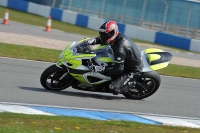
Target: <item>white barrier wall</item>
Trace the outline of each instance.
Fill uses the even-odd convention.
[[[29,5],[28,12],[34,14],[39,15],[38,4],[32,3],[30,1]]]
[[[0,5],[5,6],[7,6],[8,0],[0,0]]]
[[[45,17],[49,17],[51,9],[51,7],[42,5],[34,4],[36,3],[29,2],[28,12],[38,15]]]
[[[151,30],[139,27],[137,33],[138,31],[138,34],[137,39],[142,40],[148,41],[151,42],[155,42],[156,32],[156,31]]]
[[[190,51],[199,52],[200,52],[200,40],[192,39],[190,45]]]
[[[65,10],[63,10],[62,21],[65,22],[75,25],[76,24],[77,14],[77,13]]]
[[[98,31],[100,26],[106,21],[104,19],[100,19],[95,17],[89,17],[88,24],[88,28],[95,30],[97,30]]]
[[[129,36],[129,37],[138,39],[146,41],[153,42],[155,41],[156,33],[156,31],[146,29],[130,25],[127,24],[125,30],[125,35]]]
[[[130,25],[126,25],[125,34],[126,35],[132,38],[137,38],[138,35],[137,32],[138,27]]]
[[[42,5],[40,5],[38,6],[39,14],[38,15],[45,17],[49,17],[51,11],[51,7]]]

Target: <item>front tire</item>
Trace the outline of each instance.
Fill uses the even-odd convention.
[[[151,71],[151,72],[142,73],[140,77],[137,79],[137,83],[135,87],[131,88],[129,92],[123,94],[126,98],[136,100],[140,100],[148,97],[154,94],[158,89],[160,85],[161,81],[159,74],[155,71]],[[145,91],[141,88],[145,88],[146,91]]]
[[[71,85],[73,81],[73,77],[68,73],[67,72],[66,70],[59,67],[54,64],[54,65],[51,66],[46,69],[42,74],[40,78],[41,85],[46,89],[48,90],[59,91],[67,88]],[[60,78],[66,73],[66,74],[61,80]]]

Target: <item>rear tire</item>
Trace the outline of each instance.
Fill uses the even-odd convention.
[[[148,97],[154,94],[158,89],[160,85],[161,81],[159,74],[155,71],[151,71],[151,72],[142,73],[140,77],[137,80],[137,82],[140,84],[136,84],[135,88],[130,89],[133,90],[135,90],[135,92],[131,91],[128,92],[123,94],[126,98],[136,100],[140,100]],[[142,85],[147,91],[144,93],[140,91],[142,90],[138,88]]]
[[[42,74],[40,78],[41,85],[46,89],[49,90],[58,91],[68,88],[72,83],[74,79],[69,73],[62,79],[60,81],[59,79],[63,74],[67,73],[67,71],[55,65],[51,65],[53,66],[48,67]]]

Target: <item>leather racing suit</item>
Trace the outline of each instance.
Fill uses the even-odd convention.
[[[118,94],[123,92],[124,82],[130,77],[128,76],[130,73],[134,73],[134,74],[142,72],[143,66],[140,50],[138,48],[133,42],[130,38],[120,33],[118,35],[112,44],[110,45],[113,51],[115,59],[115,61],[114,65],[110,65],[105,67],[105,69],[100,73],[104,73],[107,75],[119,75],[117,78],[113,80],[109,86],[110,90],[114,93],[112,94]],[[91,41],[91,45],[98,44],[102,44],[100,37],[99,36],[97,37]]]

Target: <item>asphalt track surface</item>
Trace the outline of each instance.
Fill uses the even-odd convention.
[[[37,104],[70,107],[85,108],[107,110],[124,111],[166,115],[179,116],[200,118],[200,112],[199,114],[200,106],[199,102],[200,100],[200,80],[187,79],[163,76],[161,76],[162,81],[161,85],[159,89],[155,94],[150,97],[143,100],[128,100],[122,95],[115,96],[111,94],[99,93],[87,92],[76,90],[71,88],[58,92],[54,92],[45,90],[40,84],[40,76],[44,69],[45,69],[53,63],[48,63],[5,58],[0,58],[0,88],[1,92],[0,95],[0,102],[11,102],[20,103]]]
[[[190,117],[200,118],[200,112],[199,114],[200,106],[199,102],[200,100],[200,80],[189,79],[161,76],[162,83],[158,91],[152,96],[143,100],[138,101],[136,100],[129,100],[122,96],[124,95],[113,96],[112,94],[86,92],[75,90],[71,88],[65,90],[60,92],[53,92],[44,90],[39,81],[41,73],[49,66],[53,63],[49,63],[12,59],[4,58],[0,58],[0,102],[7,102],[22,103],[35,104],[50,105],[70,107],[85,108],[108,110],[135,112],[157,114]],[[37,36],[63,40],[70,41],[79,40],[85,36],[71,34],[53,30],[49,33],[43,31],[44,27],[31,26],[22,24],[15,22],[10,22],[9,26],[0,25],[0,30],[4,32],[22,34]],[[185,52],[178,53],[172,50],[173,55],[188,58],[195,59],[195,58],[199,59],[199,56],[195,57],[192,55]],[[144,49],[144,47],[140,47],[140,49]]]

